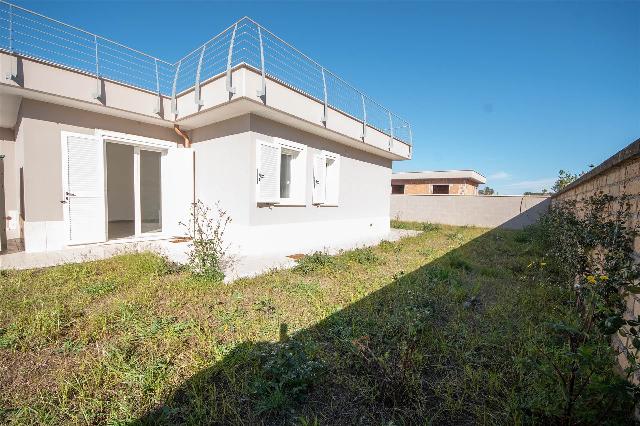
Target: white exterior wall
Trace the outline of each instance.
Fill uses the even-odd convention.
[[[24,214],[23,233],[26,252],[36,252],[58,250],[64,247],[66,227],[63,216],[63,204],[59,203],[63,198],[62,173],[61,131],[67,131],[93,135],[98,128],[170,141],[178,140],[173,130],[147,124],[47,103],[23,99],[16,128],[15,165],[17,177],[18,194],[20,194],[20,168],[23,168],[24,202]]]
[[[271,253],[291,254],[355,243],[363,243],[383,237],[389,230],[389,196],[388,185],[391,175],[391,160],[252,114],[244,115],[198,128],[190,132],[195,154],[196,197],[212,206],[218,201],[233,219],[227,236],[233,251],[244,254]],[[24,237],[26,250],[30,252],[56,250],[64,247],[66,225],[63,218],[62,169],[60,138],[61,130],[93,135],[97,128],[165,140],[177,140],[173,130],[136,122],[29,100],[24,100],[16,131],[14,171],[24,166],[25,204]],[[258,138],[266,141],[281,138],[305,145],[308,151],[306,169],[306,201],[304,206],[259,206],[256,201],[256,153],[255,142]],[[314,153],[324,150],[340,155],[339,206],[313,206],[312,201],[312,164]],[[171,170],[171,180],[190,179],[190,170]]]
[[[385,236],[389,231],[389,197],[388,184],[391,173],[391,161],[331,141],[254,115],[248,115],[193,132],[194,149],[196,153],[196,193],[198,198],[211,205],[218,201],[221,207],[229,213],[233,221],[228,230],[228,240],[232,245],[232,250],[246,254],[267,253],[302,253],[343,244],[369,241]],[[306,184],[305,206],[260,206],[256,201],[256,140],[274,141],[275,136],[307,146]],[[313,153],[324,150],[340,155],[339,198],[338,206],[316,206],[312,204],[312,169]]]

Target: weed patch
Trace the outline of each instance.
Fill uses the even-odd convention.
[[[333,268],[337,265],[336,259],[332,256],[325,252],[317,251],[297,260],[297,264],[294,268],[295,271],[305,275],[322,270],[327,270]]]

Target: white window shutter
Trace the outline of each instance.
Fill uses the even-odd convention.
[[[279,203],[280,199],[280,177],[281,155],[281,149],[280,145],[264,141],[257,141],[256,146],[256,195],[258,203]]]
[[[67,244],[84,244],[102,242],[106,241],[107,235],[105,186],[105,165],[104,144],[101,138],[87,135],[65,133],[62,137],[63,189],[63,202],[64,216],[67,229]]]
[[[176,148],[168,149],[164,157],[161,171],[162,189],[162,232],[171,236],[185,236],[188,232],[187,226],[190,222],[193,207],[194,189],[193,173],[194,169],[194,152],[192,148]]]
[[[317,154],[314,156],[313,167],[313,204],[321,204],[325,203],[326,195],[326,159],[325,155],[321,154]]]
[[[331,159],[330,164],[327,168],[326,175],[326,186],[325,203],[333,205],[338,205],[339,201],[339,196],[340,164],[340,156],[332,156]]]

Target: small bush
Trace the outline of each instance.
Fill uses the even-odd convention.
[[[258,398],[257,405],[258,411],[262,413],[271,412],[280,412],[295,403],[302,401],[310,389],[318,380],[323,369],[323,364],[311,356],[300,342],[291,340],[274,344],[258,354],[261,371],[251,384],[252,393]]]
[[[199,277],[214,281],[222,281],[225,275],[224,271],[231,261],[227,254],[228,247],[224,242],[224,235],[227,225],[232,221],[227,213],[216,204],[215,210],[198,200],[193,207],[189,224],[183,224],[192,238],[189,254],[188,266],[192,273]]]
[[[313,272],[331,267],[335,265],[335,259],[326,252],[317,251],[309,255],[304,256],[297,260],[297,264],[294,270],[305,275]]]
[[[378,263],[380,259],[375,253],[372,248],[359,248],[354,250],[353,250],[346,253],[346,258],[362,265],[369,265]]]
[[[422,231],[425,232],[430,232],[437,231],[441,229],[440,225],[427,222],[422,224]]]

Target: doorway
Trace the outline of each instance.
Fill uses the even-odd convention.
[[[106,174],[107,224],[107,240],[128,238],[162,231],[162,180],[161,176],[162,162],[162,152],[145,149],[132,145],[107,141],[105,150]]]

